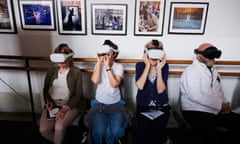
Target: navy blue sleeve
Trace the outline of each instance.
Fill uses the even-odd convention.
[[[168,63],[166,63],[163,68],[162,71],[163,81],[164,79],[165,84],[167,84],[168,77],[169,71],[169,67]]]
[[[135,81],[137,81],[142,74],[145,67],[145,66],[144,62],[139,62],[137,63],[136,64],[135,69],[136,73],[135,77]]]

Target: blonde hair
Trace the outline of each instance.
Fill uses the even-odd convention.
[[[161,41],[157,40],[153,40],[149,42],[145,45],[145,48],[149,49],[152,48],[156,48],[163,49],[163,43]]]

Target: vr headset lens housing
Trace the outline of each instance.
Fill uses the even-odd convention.
[[[115,49],[114,49],[107,45],[103,45],[97,49],[97,55],[100,56],[108,55],[110,52],[116,52],[116,53],[120,51]]]
[[[50,58],[51,62],[58,63],[64,63],[69,57],[73,56],[73,53],[68,54],[60,53],[52,53],[50,56]]]
[[[110,50],[110,47],[106,45],[103,45],[97,49],[97,55],[100,56],[106,55],[109,54]]]
[[[209,59],[220,58],[222,52],[220,51],[222,50],[219,50],[215,47],[211,47],[207,48],[207,49],[203,51],[198,51],[200,50],[196,49],[193,51],[197,54],[200,54]]]
[[[163,55],[164,55],[164,51],[160,49],[148,49],[146,50],[149,58],[154,59],[162,59]]]

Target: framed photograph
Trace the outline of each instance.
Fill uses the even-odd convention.
[[[29,30],[54,30],[56,29],[55,22],[54,5],[53,0],[19,0],[19,6],[21,23],[22,29]]]
[[[209,4],[208,3],[192,2],[171,2],[170,7],[170,15],[168,31],[169,34],[204,34],[205,30],[206,21],[207,21],[208,6]]]
[[[134,34],[136,36],[162,36],[163,34],[163,26],[165,10],[165,0],[136,0],[135,11],[135,15]]]
[[[12,0],[0,0],[0,33],[17,33],[16,29],[16,25],[14,17],[13,9]]]
[[[92,19],[92,34],[101,35],[126,35],[127,29],[127,5],[125,4],[93,4],[91,5]]]
[[[58,20],[58,26],[59,34],[72,35],[85,35],[86,33],[86,5],[85,0],[57,0],[57,4]]]

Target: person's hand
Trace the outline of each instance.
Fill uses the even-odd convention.
[[[151,30],[150,29],[150,26],[148,25],[146,25],[144,26],[147,31]]]
[[[222,103],[222,105],[221,112],[224,113],[230,113],[231,112],[231,108],[230,103]]]
[[[161,72],[162,69],[166,63],[166,56],[165,53],[162,59],[158,61],[157,66],[157,72]]]
[[[97,62],[100,63],[103,61],[103,56],[98,56],[97,54]]]
[[[53,102],[47,102],[45,105],[45,109],[50,110],[52,109],[54,105]]]
[[[146,51],[143,55],[143,61],[147,67],[148,64],[149,66],[150,64]]]
[[[60,109],[56,114],[56,116],[55,120],[63,119],[65,115],[68,110],[69,109],[64,108]]]
[[[104,57],[103,61],[106,68],[110,68],[110,60],[112,56],[111,52],[110,54],[104,56]]]

